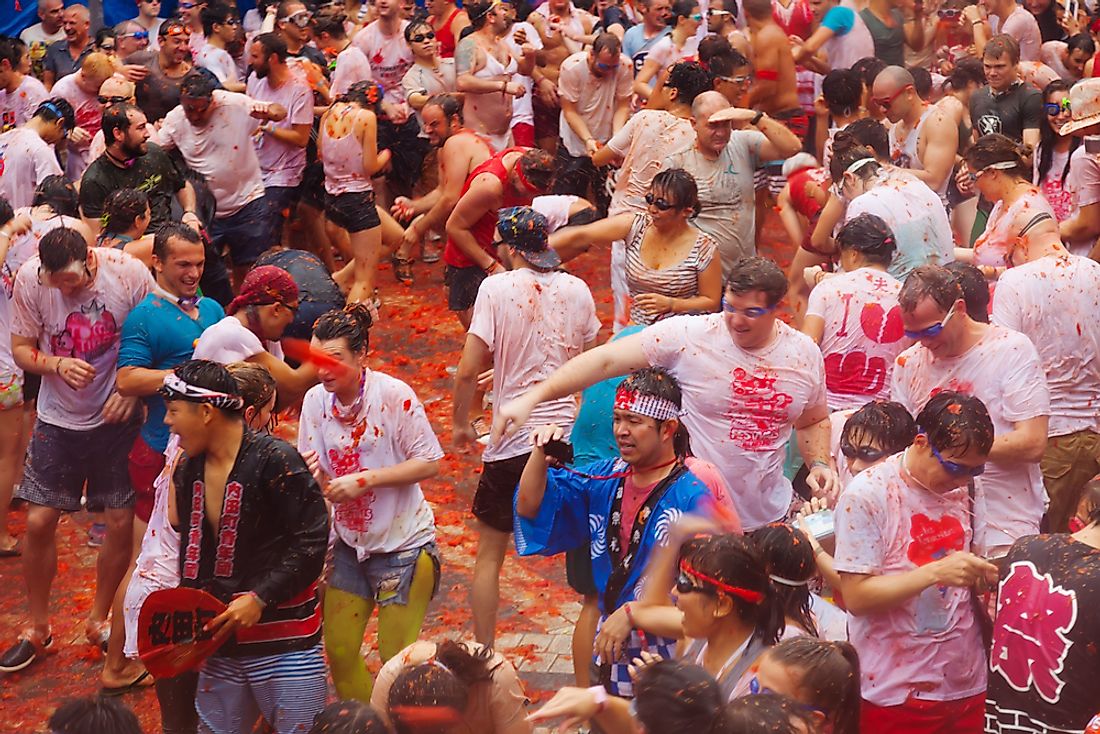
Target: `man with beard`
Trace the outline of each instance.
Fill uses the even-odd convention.
[[[137,94],[138,104],[152,122],[157,122],[179,103],[179,88],[183,78],[192,70],[190,51],[188,43],[190,32],[183,23],[171,19],[162,24],[158,32],[159,52],[146,63],[148,74],[138,83]]]
[[[80,202],[82,217],[93,233],[98,233],[106,199],[114,191],[125,188],[142,190],[148,195],[151,215],[149,231],[156,231],[172,220],[171,203],[174,196],[183,212],[182,223],[198,231],[204,227],[196,213],[196,196],[192,185],[181,176],[176,166],[163,149],[150,142],[146,115],[134,105],[124,103],[108,107],[103,114],[102,132],[107,143],[105,153],[91,163],[81,179]],[[228,303],[232,296],[227,272],[220,260],[209,255],[201,286],[205,294],[223,304]]]
[[[296,77],[287,64],[287,45],[281,37],[273,33],[265,33],[256,37],[249,47],[249,63],[253,72],[247,84],[247,93],[253,99],[261,102],[279,105],[288,111],[286,118],[278,122],[269,122],[259,127],[262,134],[257,150],[265,192],[273,211],[270,244],[279,243],[286,210],[295,205],[306,164],[306,150],[313,121],[313,96],[308,85]]]
[[[395,272],[399,278],[406,274],[408,282],[412,281],[410,251],[428,233],[442,230],[459,199],[464,185],[471,172],[492,156],[492,150],[486,139],[465,127],[461,101],[454,95],[437,95],[428,100],[421,112],[424,131],[431,145],[439,149],[439,185],[429,193],[417,199],[398,197],[394,205],[394,214],[403,219],[413,219],[404,234],[402,244],[396,256]]]

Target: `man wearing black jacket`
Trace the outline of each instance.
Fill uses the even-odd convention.
[[[176,505],[170,509],[170,519],[180,533],[181,586],[203,589],[229,605],[207,628],[227,641],[201,670],[195,704],[204,730],[217,734],[244,731],[261,715],[279,734],[308,730],[326,700],[326,671],[320,645],[321,611],[316,592],[328,538],[328,515],[320,489],[299,453],[283,440],[250,431],[243,422],[243,400],[236,393],[236,382],[222,365],[202,359],[182,363],[165,381],[166,423],[177,435],[187,458],[180,461],[173,477]]]

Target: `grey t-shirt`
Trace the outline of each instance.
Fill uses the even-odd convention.
[[[738,258],[755,255],[755,210],[754,173],[760,162],[760,150],[767,137],[757,130],[734,130],[731,135],[730,141],[717,159],[713,161],[706,159],[694,144],[668,157],[662,169],[682,168],[694,177],[697,183],[701,210],[692,222],[697,228],[714,238],[718,245],[724,274]]]

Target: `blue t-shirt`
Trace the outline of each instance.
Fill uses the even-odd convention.
[[[855,23],[855,13],[851,8],[840,6],[835,6],[826,13],[821,22],[822,26],[829,29],[837,36],[842,36],[851,31]]]
[[[621,455],[613,434],[612,415],[616,390],[626,376],[618,376],[594,384],[583,391],[581,405],[579,409],[570,434],[570,439],[574,449],[574,464],[580,466],[602,460],[617,458]],[[641,325],[631,325],[624,328],[612,338],[612,341],[640,331],[645,327]]]
[[[622,43],[622,51],[632,62],[635,76],[639,73],[650,50],[656,43],[671,32],[671,27],[665,27],[654,37],[647,39],[645,35],[645,24],[638,24],[626,30]],[[655,78],[651,83],[655,83]]]
[[[118,365],[119,369],[128,366],[162,370],[170,369],[191,358],[194,350],[194,345],[205,329],[224,318],[223,308],[211,298],[200,298],[197,320],[189,317],[177,306],[154,292],[148,296],[127,316],[122,329]],[[162,452],[166,449],[170,432],[164,423],[165,405],[160,396],[155,394],[143,398],[148,411],[146,420],[141,430],[142,439],[154,450]]]

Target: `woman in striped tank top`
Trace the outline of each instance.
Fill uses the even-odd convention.
[[[551,235],[550,243],[566,261],[593,244],[624,240],[626,244],[626,274],[630,303],[629,311],[631,323],[646,325],[675,314],[716,312],[719,306],[722,276],[720,260],[715,257],[717,243],[688,222],[699,210],[697,185],[690,173],[676,167],[660,172],[655,176],[645,197],[647,207],[644,213],[625,213],[579,227],[567,227]]]

